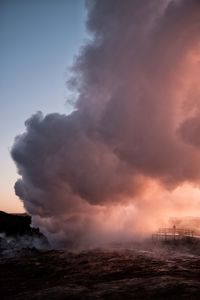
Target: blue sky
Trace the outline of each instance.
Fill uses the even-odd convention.
[[[54,112],[68,113],[71,109],[66,104],[68,93],[65,83],[67,79],[68,69],[87,36],[85,26],[86,14],[84,4],[84,0],[2,0],[0,4],[0,115],[0,135],[1,139],[0,156],[0,210],[4,210],[12,212],[18,212],[23,211],[22,205],[18,198],[14,195],[13,185],[18,177],[15,166],[10,157],[9,150],[13,143],[14,137],[24,131],[24,121],[34,113],[40,109],[44,114]]]

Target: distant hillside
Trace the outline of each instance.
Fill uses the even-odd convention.
[[[31,221],[31,217],[25,214],[11,214],[0,211],[0,233],[4,233],[8,236],[19,235],[27,235],[40,234],[38,229],[34,229],[30,227]]]

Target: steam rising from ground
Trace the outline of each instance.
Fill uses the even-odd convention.
[[[39,112],[25,122],[27,132],[16,137],[12,152],[12,156],[16,163],[21,178],[15,184],[16,194],[21,198],[28,213],[32,216],[33,224],[39,226],[52,242],[63,246],[67,245],[84,246],[95,245],[114,240],[122,240],[152,231],[163,221],[171,215],[197,214],[200,207],[200,193],[198,188],[200,181],[200,89],[199,85],[200,71],[200,0],[157,0],[153,1],[127,0],[98,0],[86,2],[88,13],[87,27],[93,37],[82,49],[74,65],[68,85],[78,97],[74,102],[74,111],[69,115],[51,114],[44,116]]]

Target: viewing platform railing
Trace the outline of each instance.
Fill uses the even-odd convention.
[[[174,228],[160,228],[157,232],[152,235],[152,239],[155,240],[162,240],[160,241],[169,240],[180,240],[184,238],[200,238],[200,234],[199,233],[197,234],[194,230],[188,229],[184,229],[178,228],[172,227]]]

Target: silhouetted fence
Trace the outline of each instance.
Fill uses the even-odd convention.
[[[193,230],[188,229],[184,229],[176,228],[175,226],[172,228],[160,228],[156,233],[152,235],[152,239],[155,240],[159,240],[163,241],[170,240],[180,240],[184,238],[199,238],[200,240],[200,235],[197,235],[195,231]]]

